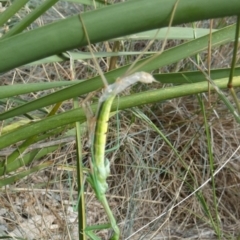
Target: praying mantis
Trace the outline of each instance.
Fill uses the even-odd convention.
[[[96,117],[96,122],[93,139],[92,163],[91,161],[92,168],[90,174],[89,172],[88,180],[92,187],[95,193],[97,198],[101,203],[105,210],[110,222],[110,225],[114,232],[110,239],[115,240],[119,239],[120,235],[120,231],[116,223],[116,221],[108,204],[105,194],[108,188],[107,179],[110,173],[110,163],[105,157],[106,135],[108,127],[108,123],[110,116],[110,112],[113,101],[117,95],[128,87],[137,82],[147,83],[151,83],[156,81],[151,74],[144,72],[138,72],[128,76],[117,79],[115,83],[108,85],[100,98],[97,112]]]
[[[89,174],[87,179],[94,191],[97,198],[103,206],[106,213],[110,222],[110,226],[114,232],[110,240],[118,240],[120,236],[120,231],[117,225],[116,221],[110,208],[105,194],[108,188],[107,179],[110,173],[110,163],[105,157],[106,135],[108,127],[108,123],[110,116],[110,112],[112,104],[116,96],[130,86],[138,82],[147,83],[157,82],[152,75],[146,72],[136,72],[130,75],[126,74],[126,75],[117,79],[115,83],[108,85],[106,80],[103,74],[101,69],[97,63],[91,48],[90,40],[81,15],[79,15],[80,20],[86,37],[89,45],[89,49],[103,82],[105,86],[105,90],[100,98],[96,115],[96,122],[93,136],[92,147],[92,153],[91,170]],[[86,234],[94,240],[100,239],[90,230],[85,230]],[[135,72],[134,66],[136,62],[140,59],[141,55],[140,55],[131,66],[128,70],[128,72]],[[103,226],[97,226],[103,228],[109,228],[109,225],[105,225]],[[145,49],[146,50],[151,46],[151,42]]]

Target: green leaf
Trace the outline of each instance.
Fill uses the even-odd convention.
[[[17,181],[33,173],[41,170],[48,167],[52,164],[52,161],[47,161],[49,162],[46,162],[42,164],[35,166],[28,170],[24,171],[21,172],[16,174],[16,175],[9,177],[5,177],[1,179],[0,183],[0,187],[1,187],[12,184]]]
[[[82,14],[83,23],[88,33],[91,43],[95,43],[144,31],[166,27],[169,25],[171,14],[176,3],[176,0],[132,0],[125,2],[116,4]],[[0,50],[1,54],[0,63],[0,73],[1,73],[22,65],[76,48],[87,45],[88,43],[84,33],[82,24],[78,15],[76,15],[22,34],[0,41]],[[239,14],[240,8],[240,0],[231,0],[231,4],[227,1],[221,0],[221,5],[218,0],[194,0],[178,1],[177,9],[173,21],[173,25],[207,19],[217,18]]]
[[[200,93],[208,91],[209,86],[208,82],[200,82],[198,83],[186,84],[178,86],[144,92],[133,94],[129,96],[123,97],[114,101],[111,110],[113,111],[125,109],[136,106],[139,106],[145,104],[153,103],[169,99]],[[22,127],[17,129],[13,132],[8,133],[0,137],[0,149],[27,138],[49,130],[56,128],[79,121],[80,122],[85,121],[86,117],[83,109],[76,109],[66,112],[62,113],[55,116],[49,117],[40,121],[27,126]],[[220,89],[227,88],[228,78],[224,79],[215,80],[214,84],[218,86]],[[233,83],[233,87],[240,86],[240,77],[235,77]],[[93,104],[92,108],[95,112],[97,108],[97,104]]]
[[[139,33],[123,37],[117,38],[117,40],[148,40],[153,39],[160,40],[169,39],[190,40],[198,38],[203,36],[209,34],[209,29],[198,28],[194,29],[195,28],[181,27],[170,27],[170,29],[168,28],[162,28],[159,30],[152,30]],[[216,31],[216,29],[212,29],[212,33]]]
[[[0,26],[2,26],[5,22],[6,24],[8,20],[18,11],[30,0],[22,0],[20,1],[15,1],[4,11],[0,14]]]
[[[59,146],[59,145],[57,146],[53,146],[41,149],[36,149],[24,155],[21,159],[17,159],[14,161],[10,163],[7,163],[6,166],[2,167],[0,167],[0,176],[9,173],[18,169],[21,167],[26,166],[34,160],[37,160],[56,150]]]
[[[26,28],[34,21],[57,2],[60,0],[46,0],[40,6],[35,9],[28,15],[18,23],[5,34],[1,39],[4,39],[12,36],[21,32]],[[22,2],[20,1],[14,1],[17,2]]]
[[[54,88],[68,86],[74,85],[80,82],[78,81],[60,81],[56,82],[49,82],[35,83],[21,84],[17,84],[11,85],[1,86],[0,91],[0,99],[6,98],[22,94],[26,94],[27,93],[40,91]]]

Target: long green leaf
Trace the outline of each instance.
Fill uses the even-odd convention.
[[[5,23],[18,11],[30,0],[22,0],[20,1],[14,1],[12,5],[8,7],[5,11],[0,14],[0,26],[1,26]]]
[[[68,86],[74,85],[80,82],[78,81],[59,81],[57,82],[46,82],[38,83],[22,84],[18,84],[3,86],[0,87],[0,99],[6,98],[22,94],[26,94],[27,93],[40,91],[54,88]]]
[[[32,83],[26,84],[15,84],[13,85],[1,86],[0,91],[0,99],[8,98],[13,96],[30,93],[32,92],[36,92],[49,89],[74,85],[79,83],[79,81],[59,81],[57,82]],[[188,79],[191,79],[191,82],[195,83],[197,82],[201,82],[206,80],[201,72],[197,71],[187,71],[189,72],[166,73],[160,74],[156,74],[155,73],[154,78],[162,83],[181,84],[189,83]],[[217,69],[211,70],[211,79],[215,80],[228,77],[230,72],[230,68],[227,68],[223,69]],[[236,76],[240,75],[240,67],[236,68],[235,67],[234,76]]]
[[[47,0],[43,2],[41,6],[38,7],[23,19],[6,33],[2,38],[3,39],[10,37],[21,32],[26,28],[34,21],[57,2],[60,0]]]
[[[113,104],[111,109],[112,111],[126,109],[132,107],[161,101],[173,98],[181,97],[208,91],[209,86],[208,82],[202,82],[198,83],[188,84],[178,86],[161,89],[133,94],[130,96],[123,97],[118,100],[115,100]],[[4,135],[0,137],[0,149],[27,138],[40,133],[69,124],[79,121],[82,122],[86,119],[85,114],[82,109],[76,109],[63,113],[59,114],[55,116],[50,117],[38,122],[30,124],[29,126],[19,128],[14,131]],[[213,81],[218,87],[222,89],[227,87],[228,78]],[[233,83],[233,87],[240,86],[240,77],[235,77]],[[95,104],[91,107],[96,110],[98,104]]]
[[[160,74],[154,75],[154,77],[157,81],[158,80],[163,83],[180,84],[190,83],[189,82],[189,78],[193,83],[205,81],[206,80],[204,75],[201,72],[197,71],[190,71],[188,72],[183,72]],[[230,72],[230,68],[229,68],[221,69],[215,69],[211,70],[211,79],[214,80],[225,78],[229,77]],[[234,76],[236,76],[240,75],[240,67],[236,68],[235,67]]]
[[[126,37],[116,38],[119,40],[145,40],[154,39],[158,40],[171,39],[177,40],[175,39],[184,40],[192,40],[203,36],[209,34],[209,29],[200,28],[192,29],[194,28],[182,27],[171,27],[170,29],[168,28],[162,28],[159,30],[152,30],[144,32],[133,34],[135,35],[124,36]],[[216,28],[215,30],[212,30],[212,32],[216,32]]]
[[[91,53],[87,52],[69,52],[68,50],[67,54],[64,53],[60,55],[56,55],[52,56],[36,61],[29,64],[27,65],[30,66],[40,64],[56,62],[59,62],[69,60],[69,55],[71,55],[71,60],[81,60],[92,59],[92,57]],[[94,53],[94,56],[97,58],[109,57],[116,56],[128,56],[139,55],[142,53],[140,52],[132,52],[129,51],[125,52],[98,52]],[[147,55],[151,55],[158,52],[148,52],[144,54]]]
[[[169,25],[171,14],[176,3],[176,0],[133,0],[116,4],[93,11],[85,13],[81,15],[91,43],[99,42],[123,36],[154,29],[165,27]],[[77,15],[22,34],[0,41],[0,50],[1,54],[0,63],[0,73],[4,72],[19,66],[78,47],[88,45],[79,15]],[[240,8],[240,0],[231,0],[231,2],[224,0],[183,0],[179,0],[173,21],[173,25],[189,22],[212,18],[216,18],[239,14]]]
[[[0,187],[1,187],[12,184],[18,180],[23,178],[37,171],[39,171],[50,166],[53,162],[51,161],[47,161],[49,162],[46,162],[42,164],[36,166],[30,169],[16,174],[16,175],[9,177],[5,177],[2,179],[1,179],[0,183]]]
[[[30,163],[34,160],[37,160],[58,149],[59,147],[59,145],[55,146],[53,146],[44,148],[39,150],[40,149],[36,149],[26,154],[20,159],[18,159],[11,163],[6,165],[6,167],[0,167],[0,176],[2,176],[4,174],[6,174],[16,170],[23,166],[25,167],[26,165]]]
[[[101,6],[105,6],[106,4],[106,3],[102,0],[60,0],[63,1],[72,2],[82,4],[93,6],[99,7]],[[107,4],[108,5],[108,2]]]

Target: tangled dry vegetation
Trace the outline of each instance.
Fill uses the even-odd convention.
[[[199,96],[191,96],[159,103],[141,108],[151,121],[168,139],[180,155],[180,158],[152,126],[141,118],[136,117],[134,110],[130,110],[119,113],[119,132],[117,125],[117,121],[113,116],[111,120],[108,138],[108,149],[119,144],[119,148],[108,153],[107,157],[111,160],[111,175],[108,180],[109,184],[108,198],[122,232],[122,239],[216,239],[215,231],[205,208],[206,205],[222,235],[222,239],[240,239],[240,217],[239,190],[240,178],[239,153],[235,152],[239,144],[240,127],[215,93],[211,93],[210,97],[206,94]],[[54,160],[52,167],[24,179],[0,191],[0,232],[15,236],[21,236],[27,239],[77,239],[77,191],[75,167],[76,163],[76,154],[74,137],[69,137],[63,147],[40,161]],[[60,64],[48,64],[44,66],[21,68],[2,76],[5,84],[71,79],[71,73],[68,63]],[[99,224],[107,221],[103,210],[95,198],[91,189],[87,187],[85,192],[87,218],[88,224]],[[215,203],[211,175],[205,125],[202,111],[199,102],[199,97],[204,103],[211,136],[211,145],[213,154],[215,171],[227,163],[215,176],[217,210]],[[94,64],[87,61],[83,64],[79,62],[75,67],[77,78],[87,78],[90,70],[85,70]],[[214,56],[215,66],[225,66],[230,63],[218,61],[219,57],[230,51],[228,46],[214,50]],[[86,133],[83,137],[83,145],[84,163],[87,167],[90,155]],[[23,98],[38,98],[42,93],[34,93]],[[98,234],[103,239],[108,239],[108,234],[105,230]],[[65,111],[72,103],[68,102],[62,106],[61,111]],[[7,149],[0,154],[6,156],[11,150]],[[100,65],[106,65],[103,59]],[[198,192],[191,194],[199,188]]]

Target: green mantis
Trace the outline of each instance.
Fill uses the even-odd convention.
[[[121,93],[126,88],[137,82],[150,83],[154,82],[156,80],[149,73],[143,72],[138,72],[129,76],[117,79],[117,80],[114,84],[108,85],[99,100],[99,104],[96,116],[96,122],[94,136],[93,144],[92,163],[92,170],[89,175],[88,180],[95,192],[97,198],[102,204],[109,219],[111,227],[114,232],[111,238],[111,240],[119,239],[120,235],[120,231],[116,223],[116,221],[108,204],[105,194],[108,188],[107,179],[110,173],[110,165],[109,161],[105,157],[106,135],[108,128],[108,123],[110,115],[111,106],[117,94]]]

